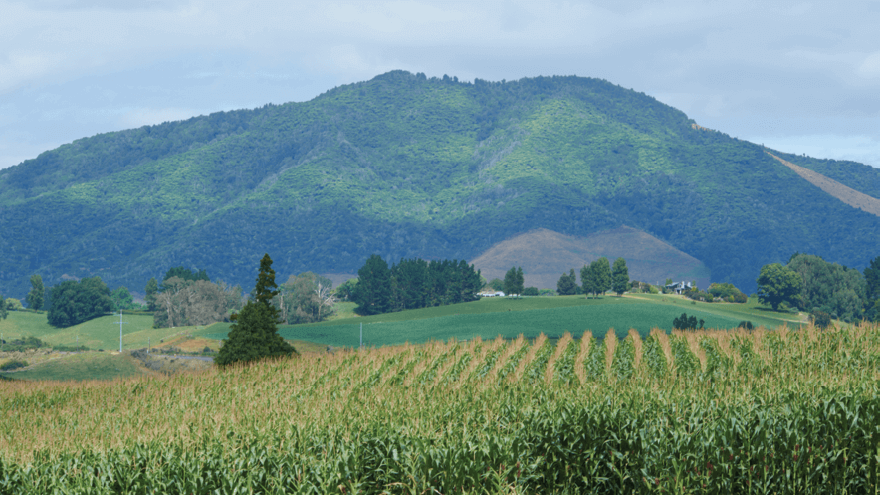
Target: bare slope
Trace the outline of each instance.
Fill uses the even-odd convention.
[[[767,153],[772,157],[786,166],[808,181],[832,196],[851,206],[875,215],[880,216],[880,200],[851,188],[841,183],[819,173],[794,164],[780,158],[770,153]]]
[[[612,261],[619,256],[626,259],[631,279],[653,283],[662,282],[668,277],[677,280],[697,280],[701,288],[708,285],[710,271],[701,261],[646,233],[629,227],[624,226],[616,229],[603,231],[583,237],[573,237],[546,229],[533,230],[496,244],[472,261],[486,279],[503,278],[510,266],[523,266],[526,286],[555,289],[560,275],[574,267],[577,273],[583,265],[603,256]]]

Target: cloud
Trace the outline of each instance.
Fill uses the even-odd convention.
[[[880,52],[876,52],[866,57],[859,66],[856,71],[857,74],[866,78],[880,78]]]
[[[742,0],[737,2],[601,0],[590,1],[460,0],[382,1],[270,1],[249,3],[229,0],[152,1],[74,0],[0,1],[0,104],[15,103],[18,121],[0,125],[0,135],[17,126],[34,133],[51,132],[53,136],[39,142],[65,142],[89,134],[134,125],[225,109],[309,99],[332,87],[369,78],[392,69],[492,80],[559,74],[599,77],[652,95],[683,110],[703,125],[735,135],[863,135],[880,140],[880,127],[855,127],[851,122],[880,116],[880,45],[875,34],[880,2],[863,0],[841,3]],[[37,121],[51,118],[58,126],[42,132]],[[58,101],[36,101],[40,94],[62,95]]]

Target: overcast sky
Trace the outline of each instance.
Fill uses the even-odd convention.
[[[240,1],[52,0],[21,2],[0,0],[0,169],[81,137],[220,111],[311,99],[334,86],[365,80],[394,68],[462,79],[510,80],[541,75],[572,75],[596,77],[643,92],[683,111],[704,126],[785,151],[825,158],[849,159],[880,167],[880,1],[815,2],[729,1],[476,1],[371,2],[289,1],[249,3]]]

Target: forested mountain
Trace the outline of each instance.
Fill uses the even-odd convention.
[[[820,255],[831,261],[861,268],[880,252],[880,218],[837,201],[766,154],[763,147],[696,126],[685,114],[643,94],[595,78],[541,77],[509,82],[462,82],[394,71],[368,81],[335,88],[310,101],[222,113],[81,139],[0,172],[0,292],[15,297],[26,293],[29,275],[39,272],[49,286],[68,277],[100,276],[112,287],[123,285],[136,290],[174,265],[207,269],[214,277],[252,288],[254,268],[265,251],[270,253],[281,276],[307,271],[353,273],[374,252],[393,262],[405,257],[471,259],[497,242],[539,227],[578,237],[624,225],[647,232],[698,259],[711,269],[712,281],[731,282],[750,293],[763,263],[784,262],[796,251]],[[876,198],[880,192],[880,170],[851,163],[813,160],[775,153],[794,163],[818,171]]]

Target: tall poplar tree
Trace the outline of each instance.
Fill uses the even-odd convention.
[[[286,342],[277,332],[277,326],[281,321],[278,310],[272,304],[272,300],[278,293],[278,288],[275,282],[275,271],[271,268],[272,260],[266,253],[260,262],[260,269],[252,299],[245,304],[241,311],[230,318],[233,322],[228,336],[215,359],[216,364],[224,366],[239,362],[248,362],[266,358],[287,356],[298,354],[295,348]]]
[[[627,265],[623,258],[617,258],[614,263],[612,269],[612,289],[619,297],[629,288],[630,284]]]
[[[44,284],[40,275],[35,274],[29,279],[32,286],[31,291],[27,294],[26,299],[29,308],[38,311],[43,307],[45,299],[45,289]]]

